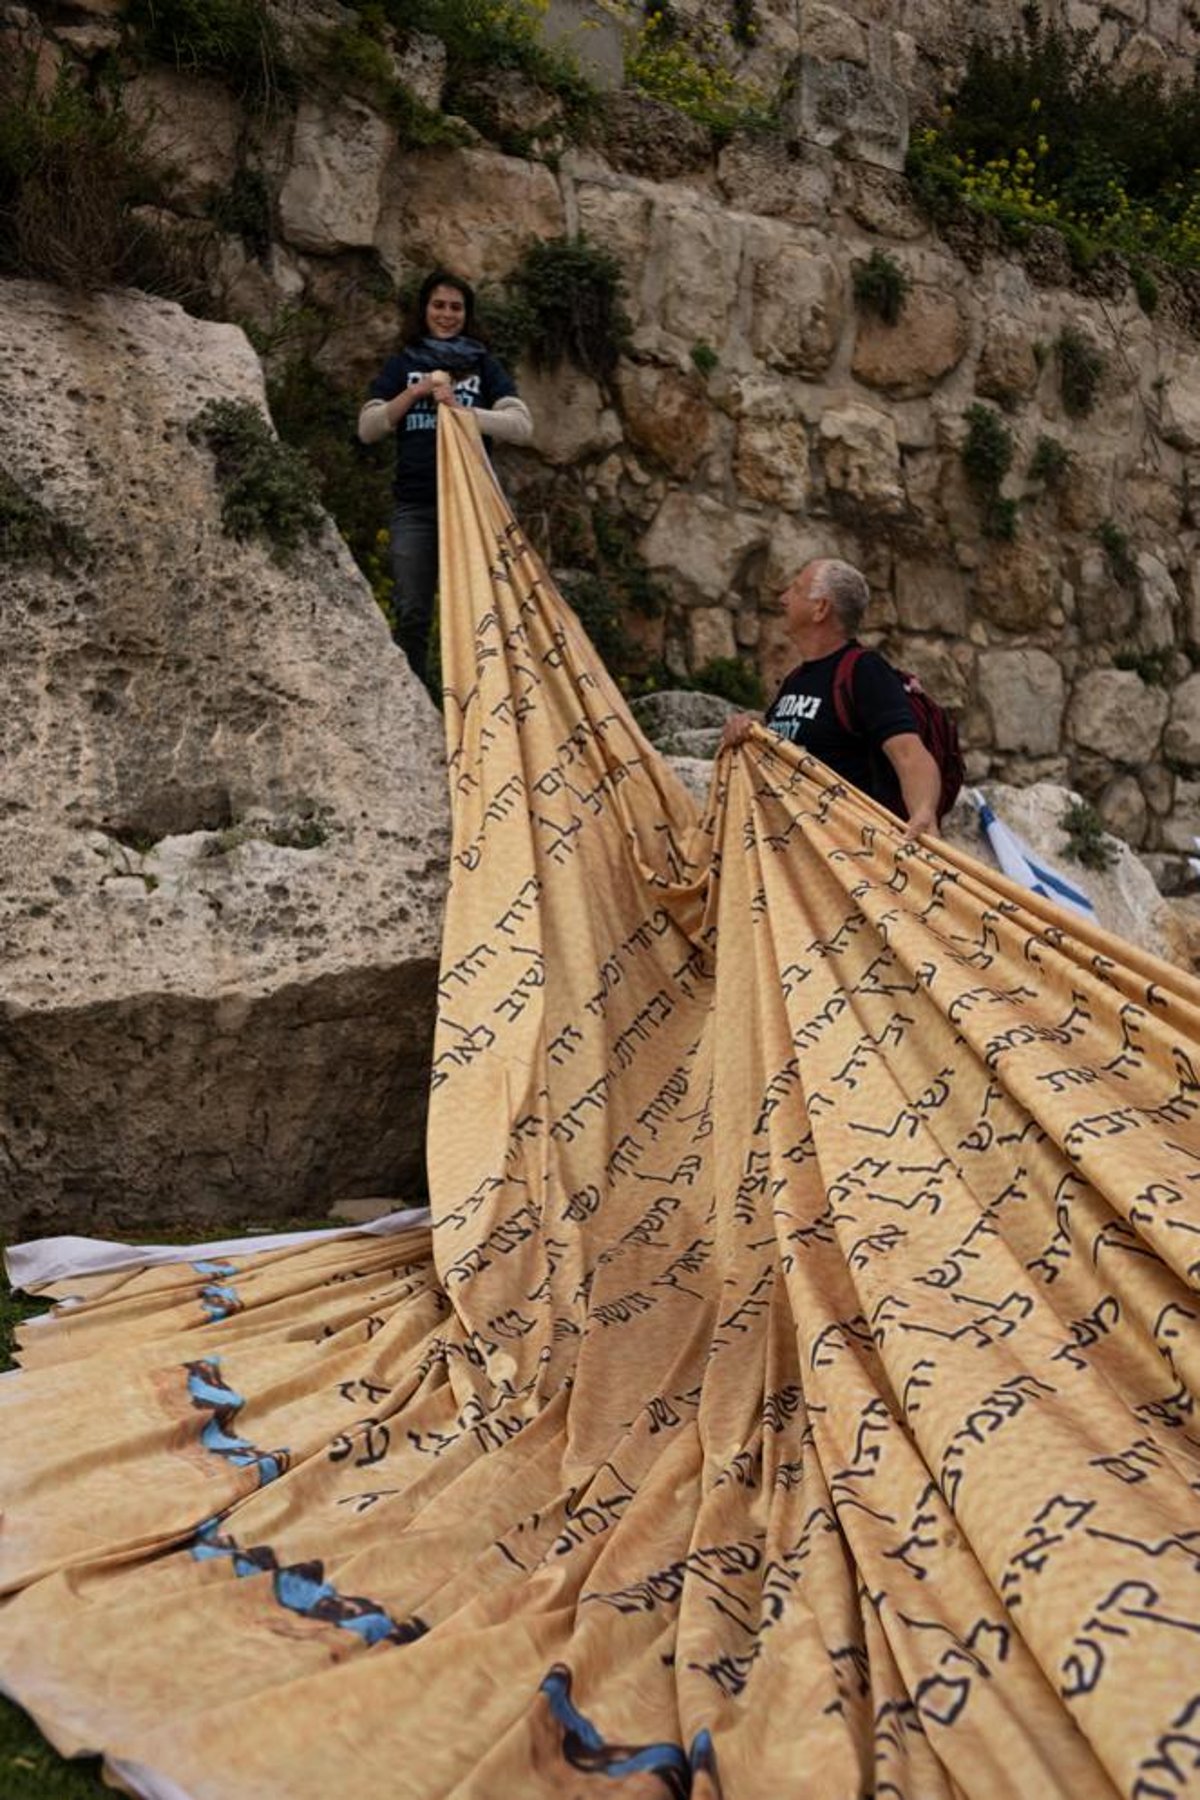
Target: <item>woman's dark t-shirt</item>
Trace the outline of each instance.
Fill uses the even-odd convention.
[[[883,657],[870,650],[861,651],[851,672],[851,724],[858,729],[846,730],[837,718],[833,697],[836,668],[851,644],[846,644],[825,656],[802,663],[786,677],[766,713],[765,724],[777,734],[820,759],[829,768],[902,818],[906,817],[898,777],[880,746],[890,737],[918,729],[900,678]]]
[[[396,469],[393,487],[397,499],[434,504],[437,498],[436,459],[436,403],[431,396],[424,396],[413,404],[396,430]],[[453,376],[454,393],[461,406],[489,409],[501,398],[517,394],[515,384],[501,364],[486,352],[473,369]],[[389,401],[430,372],[427,354],[419,363],[404,350],[390,357],[369,388],[372,399]]]

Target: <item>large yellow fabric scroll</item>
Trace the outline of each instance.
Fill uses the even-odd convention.
[[[650,749],[505,508],[468,421],[442,415],[444,660],[455,835],[430,1124],[432,1236],[422,1228],[71,1282],[85,1302],[25,1334],[26,1371],[5,1381],[0,1677],[62,1750],[101,1749],[128,1790],[211,1800],[538,1800],[780,1800],[1176,1797],[1200,1784],[1200,1305],[1200,987],[958,857],[903,843],[888,817],[765,732],[721,762],[703,819]]]

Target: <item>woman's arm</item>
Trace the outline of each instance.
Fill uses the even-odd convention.
[[[472,409],[481,431],[486,435],[496,440],[520,445],[529,443],[533,436],[533,421],[526,403],[514,395],[499,398],[492,409]]]
[[[359,415],[357,431],[360,441],[366,444],[378,442],[396,428],[415,402],[437,391],[431,375],[426,375],[412,385],[404,388],[391,400],[373,399],[366,402]]]

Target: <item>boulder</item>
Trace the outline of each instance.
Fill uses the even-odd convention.
[[[1070,840],[1061,822],[1078,796],[1056,784],[1042,781],[1020,789],[986,781],[980,787],[997,817],[1018,833],[1039,860],[1047,862],[1090,898],[1095,908],[1098,924],[1130,943],[1189,969],[1193,966],[1190,948],[1147,867],[1128,845],[1113,837],[1107,840],[1114,862],[1103,872],[1084,867],[1069,856]],[[946,840],[994,867],[995,862],[970,799],[963,795],[945,822]]]
[[[716,754],[725,719],[741,709],[723,697],[694,690],[665,689],[633,701],[632,709],[639,724],[652,744],[664,754],[673,759],[677,756],[710,759]],[[706,762],[704,781],[710,772]]]
[[[0,449],[6,470],[60,522],[58,552],[7,566],[0,635],[7,690],[0,744],[0,1230],[229,1227],[322,1211],[337,1194],[419,1196],[448,825],[439,719],[390,638],[366,584],[329,524],[284,567],[257,541],[236,542],[222,531],[212,452],[189,437],[187,426],[210,398],[264,403],[259,362],[238,328],[191,319],[173,304],[123,292],[79,300],[32,282],[0,285]]]
[[[898,321],[892,326],[870,312],[859,315],[851,370],[857,379],[898,399],[926,395],[959,363],[966,349],[968,338],[966,319],[955,296],[938,288],[918,283],[907,294]]]

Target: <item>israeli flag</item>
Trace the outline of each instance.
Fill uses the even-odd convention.
[[[1037,861],[1029,848],[1011,828],[996,816],[983,795],[977,790],[968,790],[969,796],[976,807],[990,846],[1002,871],[1011,879],[1092,921],[1096,919],[1095,909],[1088,895],[1072,885],[1060,874]]]

